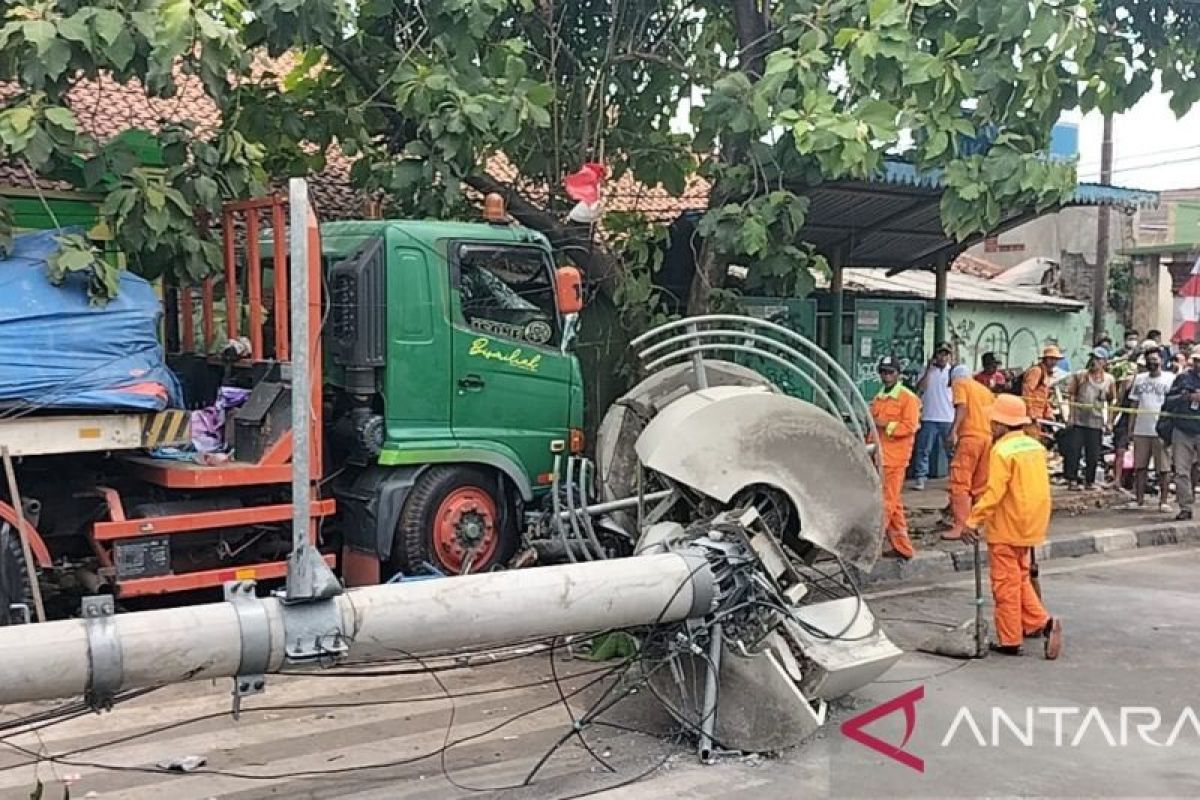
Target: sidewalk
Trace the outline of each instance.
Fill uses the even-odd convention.
[[[1187,542],[1200,542],[1200,522],[1175,522],[1173,514],[1157,513],[1157,498],[1149,498],[1146,510],[1120,510],[1114,507],[1128,503],[1130,497],[1113,491],[1067,492],[1063,485],[1054,487],[1054,512],[1046,544],[1037,549],[1037,559],[1042,561]],[[869,584],[889,583],[956,572],[968,572],[973,569],[972,550],[967,544],[941,541],[941,510],[947,503],[945,479],[929,480],[926,490],[917,492],[908,487],[903,495],[916,554],[910,561],[887,557],[881,558],[868,577]],[[986,565],[986,548],[981,548],[981,557]]]

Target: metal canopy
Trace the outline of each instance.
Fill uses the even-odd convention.
[[[940,172],[918,173],[911,164],[890,160],[878,176],[868,180],[826,182],[804,192],[811,202],[800,238],[811,243],[832,262],[847,266],[885,268],[895,271],[935,267],[940,260],[948,261],[984,237],[979,235],[961,243],[948,236],[942,228],[940,205],[942,190]],[[1094,184],[1080,184],[1069,206],[1102,205],[1129,211],[1157,205],[1158,195],[1153,192]],[[1035,209],[1011,209],[991,236],[1009,230],[1039,216]]]

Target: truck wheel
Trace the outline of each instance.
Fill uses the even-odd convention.
[[[32,611],[32,595],[19,536],[16,530],[6,522],[0,522],[0,627],[24,622],[24,617],[12,606],[23,604]]]
[[[410,492],[398,521],[391,561],[393,567],[407,574],[419,572],[425,562],[446,574],[480,573],[510,560],[518,542],[517,530],[495,477],[477,468],[454,466],[434,466],[423,473]]]

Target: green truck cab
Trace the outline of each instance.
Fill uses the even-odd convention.
[[[578,304],[578,273],[571,267],[556,269],[548,241],[540,234],[514,225],[405,220],[337,222],[321,225],[326,301],[323,343],[329,473],[341,470],[332,487],[338,501],[344,578],[352,585],[376,581],[372,569],[410,574],[433,570],[448,574],[485,571],[508,562],[519,544],[524,509],[550,491],[555,455],[582,448],[583,397],[581,368],[571,349]]]

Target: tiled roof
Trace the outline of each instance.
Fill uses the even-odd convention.
[[[133,127],[156,132],[164,121],[194,120],[202,130],[215,128],[220,122],[219,113],[195,76],[177,73],[178,96],[165,100],[147,97],[138,81],[123,85],[111,79],[79,82],[70,94],[70,104],[82,128],[97,139],[105,140]],[[662,187],[646,187],[627,174],[605,188],[605,208],[610,211],[638,211],[656,221],[671,222],[683,211],[706,207],[709,184],[698,178],[692,178],[682,196],[675,197]],[[350,185],[349,174],[351,161],[333,147],[327,155],[325,168],[320,175],[310,176],[310,188],[323,220],[363,216],[365,198]],[[0,186],[33,188],[28,175],[20,165],[0,162]],[[512,184],[518,180],[517,172],[501,155],[488,161],[488,172],[504,183]],[[545,201],[547,193],[544,187],[517,184],[520,192],[533,202]],[[38,185],[43,189],[70,189],[70,185],[39,178]],[[11,87],[0,86],[0,99],[12,92]],[[274,73],[284,72],[276,63]]]

